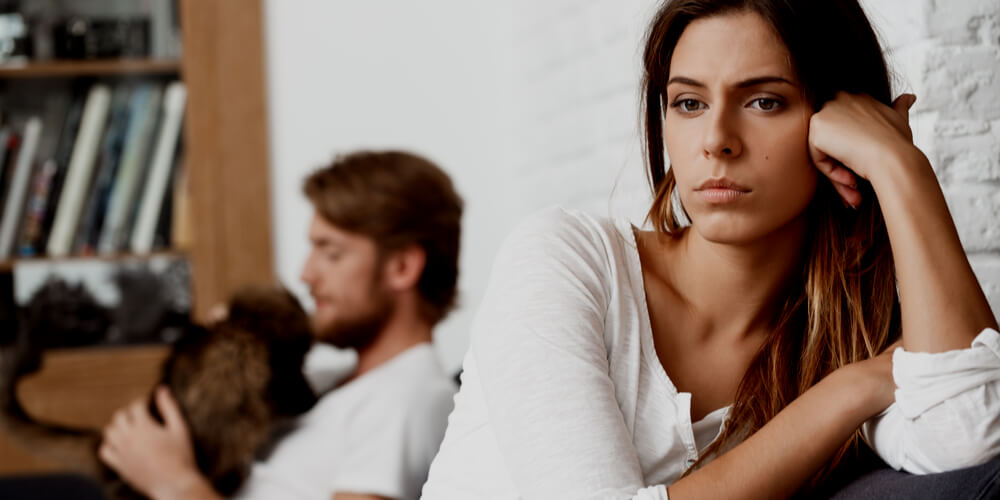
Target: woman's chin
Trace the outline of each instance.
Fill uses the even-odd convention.
[[[789,220],[783,219],[779,220],[750,216],[746,214],[728,214],[717,213],[695,218],[692,227],[701,239],[715,244],[747,247],[761,244],[774,245],[789,237],[798,240],[803,236],[805,223],[804,214]]]
[[[734,218],[730,216],[720,216],[720,214],[713,214],[713,216],[702,219],[698,219],[692,224],[692,228],[702,240],[717,244],[741,246],[757,242],[768,233],[760,229],[757,225],[745,220],[745,218]]]

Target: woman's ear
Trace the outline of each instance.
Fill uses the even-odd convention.
[[[426,252],[420,245],[413,245],[399,250],[393,251],[384,264],[384,278],[386,286],[395,291],[403,291],[416,288],[426,264]]]

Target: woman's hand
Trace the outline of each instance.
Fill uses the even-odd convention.
[[[866,95],[857,95],[840,92],[810,119],[808,141],[811,158],[818,169],[831,180],[838,193],[849,206],[856,207],[861,203],[861,195],[857,188],[855,174],[871,181],[872,170],[882,164],[888,155],[901,155],[908,149],[913,149],[912,134],[909,125],[909,110],[917,98],[911,94],[903,94],[894,101],[891,108]]]
[[[153,499],[188,498],[187,491],[211,489],[197,468],[188,429],[177,404],[166,387],[156,389],[155,402],[164,422],[163,426],[155,421],[148,411],[144,399],[136,400],[128,406],[117,411],[104,431],[104,438],[99,451],[99,457],[133,487]]]

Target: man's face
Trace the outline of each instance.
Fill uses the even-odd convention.
[[[382,263],[379,258],[375,242],[370,238],[343,230],[329,223],[315,212],[308,232],[312,249],[302,271],[301,279],[308,286],[315,303],[315,312],[312,319],[314,334],[318,340],[343,348],[362,348],[374,339],[387,321],[394,305],[393,297],[382,283]]]

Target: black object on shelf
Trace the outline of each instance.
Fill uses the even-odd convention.
[[[150,20],[146,18],[132,18],[128,19],[112,18],[92,18],[72,17],[56,23],[52,28],[53,48],[54,56],[59,59],[88,59],[146,57],[150,56]]]

